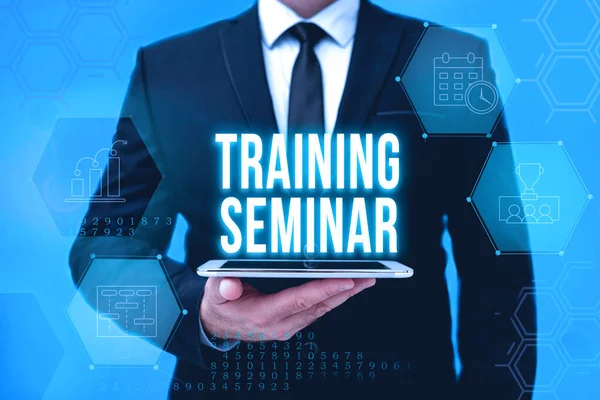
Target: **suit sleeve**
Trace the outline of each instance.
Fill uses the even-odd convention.
[[[204,367],[202,352],[208,348],[201,346],[201,329],[199,321],[199,308],[206,280],[197,276],[193,266],[178,262],[164,256],[170,244],[178,208],[164,162],[158,136],[155,131],[147,94],[144,60],[144,49],[138,52],[137,62],[124,103],[114,139],[127,142],[120,152],[120,179],[121,197],[127,200],[122,203],[90,203],[85,220],[88,226],[82,226],[86,232],[91,232],[93,219],[98,216],[101,222],[105,217],[122,218],[126,221],[133,220],[140,221],[143,216],[160,217],[162,221],[170,217],[173,224],[152,228],[152,220],[145,226],[140,223],[132,237],[126,228],[122,237],[108,236],[88,237],[78,237],[72,247],[69,261],[74,281],[79,283],[85,272],[93,252],[97,257],[108,256],[155,256],[161,253],[164,265],[173,287],[187,314],[174,332],[166,350],[181,359]],[[127,264],[123,262],[114,278],[114,285],[126,284],[128,277],[126,269]],[[108,182],[119,177],[105,176],[99,189],[106,193]],[[166,339],[162,339],[157,345],[161,346]],[[161,180],[159,171],[165,175]]]
[[[458,383],[460,399],[478,398],[501,399],[517,398],[530,399],[532,393],[526,393],[520,398],[521,389],[516,379],[506,365],[521,339],[512,322],[512,318],[517,308],[522,288],[533,286],[532,258],[527,255],[496,256],[494,248],[473,208],[466,200],[471,193],[492,146],[491,139],[471,138],[455,139],[453,150],[446,161],[454,166],[449,170],[447,193],[451,193],[448,211],[448,228],[453,242],[453,251],[460,282],[458,337],[459,352],[462,364],[462,371]],[[527,382],[534,382],[536,369],[536,355],[519,361],[519,372]],[[536,322],[535,307],[533,303],[525,303],[519,311],[519,318],[535,330]],[[509,142],[509,135],[503,119],[492,134],[495,142]],[[493,71],[489,71],[489,79],[494,82]],[[518,183],[515,178],[515,190],[519,190]]]

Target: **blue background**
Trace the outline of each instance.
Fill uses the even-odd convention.
[[[168,354],[161,357],[157,368],[89,368],[90,361],[65,311],[75,291],[66,262],[72,238],[62,238],[32,178],[58,117],[79,117],[114,118],[119,111],[138,46],[227,17],[244,10],[252,2],[244,0],[220,1],[181,0],[174,2],[147,0],[0,0],[0,163],[1,175],[0,244],[0,398],[72,399],[85,393],[88,398],[164,398],[176,359]],[[600,312],[600,255],[598,251],[600,235],[600,157],[596,154],[600,145],[600,86],[600,33],[598,0],[499,1],[481,0],[392,0],[376,2],[389,9],[447,25],[498,25],[498,33],[517,76],[522,79],[509,100],[506,111],[513,141],[563,141],[589,192],[596,195],[587,208],[563,256],[535,256],[536,287],[539,294],[540,351],[537,399],[600,399]],[[532,390],[532,382],[522,382],[518,370],[519,355],[530,348],[531,335],[519,325],[517,309],[513,318],[523,340],[506,350],[511,360],[497,368],[509,368],[525,390]],[[183,228],[180,223],[171,253],[180,258]],[[458,289],[452,260],[449,265],[451,295],[454,299]],[[530,298],[535,289],[525,289],[524,300]]]

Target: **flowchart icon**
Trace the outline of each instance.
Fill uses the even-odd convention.
[[[97,286],[97,337],[157,337],[157,286]]]

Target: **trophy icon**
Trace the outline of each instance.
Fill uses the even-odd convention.
[[[542,195],[539,195],[534,188],[540,179],[541,175],[545,173],[545,170],[541,163],[519,163],[515,170],[525,188],[520,195],[515,195],[516,193],[504,196],[499,196],[499,220],[511,224],[553,224],[560,221],[560,196],[547,195],[543,192],[549,188],[542,188]]]
[[[538,196],[535,191],[534,187],[537,183],[544,172],[544,168],[542,167],[540,163],[519,163],[515,171],[518,176],[525,187],[524,191],[521,194],[521,200],[537,200]]]

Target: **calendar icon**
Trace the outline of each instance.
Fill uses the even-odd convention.
[[[498,103],[498,94],[494,85],[484,80],[484,66],[482,57],[478,57],[470,51],[465,57],[451,57],[449,53],[443,53],[441,57],[434,57],[434,105],[442,107],[466,107],[476,114],[485,114],[493,110]]]

